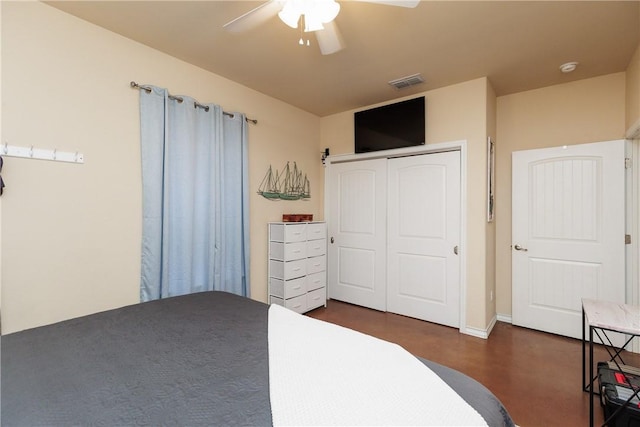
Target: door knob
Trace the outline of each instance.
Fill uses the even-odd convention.
[[[333,244],[334,242],[334,237],[331,237],[330,239],[330,243]]]
[[[525,252],[529,250],[523,247],[518,244],[517,243],[514,247],[514,249],[519,251],[523,251]]]

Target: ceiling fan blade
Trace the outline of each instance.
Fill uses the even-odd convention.
[[[386,5],[403,7],[408,8],[415,8],[420,2],[420,0],[354,0],[363,2],[383,4]]]
[[[265,22],[276,15],[283,7],[283,0],[270,0],[265,3],[235,19],[227,23],[223,27],[224,29],[231,32],[241,32],[249,30]]]
[[[335,21],[331,21],[331,22],[323,24],[324,29],[315,31],[316,36],[320,50],[323,55],[327,55],[335,53],[345,48],[342,36],[335,23]]]

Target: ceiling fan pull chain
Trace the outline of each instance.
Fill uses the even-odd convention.
[[[303,13],[301,16],[300,14],[300,19],[298,27],[300,28],[300,34],[299,45],[303,46],[306,44],[306,46],[310,46],[310,42],[308,38],[306,39],[306,43],[305,42],[304,35],[306,27],[305,16]]]

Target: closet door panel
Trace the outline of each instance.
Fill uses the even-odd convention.
[[[327,195],[329,233],[328,252],[328,285],[330,298],[380,310],[386,310],[386,291],[385,287],[386,273],[386,179],[387,158],[361,161],[330,164],[327,168]]]
[[[459,326],[459,285],[460,271],[459,259],[453,248],[459,244],[460,218],[460,165],[459,152],[440,153],[390,159],[388,169],[388,242],[387,307],[388,311],[455,327]]]

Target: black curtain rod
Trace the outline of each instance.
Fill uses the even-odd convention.
[[[131,81],[130,86],[137,89],[144,90],[149,93],[153,90],[149,87],[140,85],[133,81]],[[199,103],[195,100],[194,105],[195,108],[202,108],[206,111],[208,111],[209,107]],[[170,95],[169,94],[169,98],[177,101],[182,104],[183,98],[178,96]],[[251,119],[245,117],[246,122],[250,122],[257,126],[257,122],[258,123],[257,119]],[[233,118],[234,114],[223,111],[223,114],[229,116]]]

